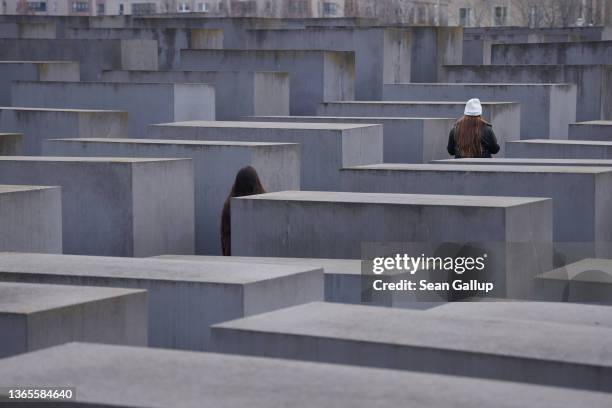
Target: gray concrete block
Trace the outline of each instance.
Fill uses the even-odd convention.
[[[577,85],[577,106],[576,117],[578,121],[583,121],[605,119],[612,119],[612,66],[608,65],[469,65],[446,65],[444,70],[445,74],[444,82],[489,83],[571,83]]]
[[[446,102],[420,101],[378,102],[368,102],[355,101],[351,102],[328,102],[319,104],[318,115],[323,116],[363,116],[404,117],[458,118],[463,115],[466,101]],[[503,157],[505,153],[505,142],[520,139],[521,114],[520,104],[509,102],[483,102],[483,118],[492,124],[501,148],[498,156]],[[448,137],[449,128],[445,135]]]
[[[576,120],[576,86],[572,84],[458,84],[448,83],[446,84],[388,84],[384,86],[383,99],[387,101],[409,101],[413,100],[426,101],[466,101],[472,98],[478,98],[482,101],[506,101],[519,102],[521,106],[521,124],[520,133],[521,139],[568,139],[568,125]],[[533,120],[534,116],[540,119]]]
[[[612,64],[612,41],[591,41],[589,42],[583,42],[516,44],[496,44],[492,46],[491,55],[491,64],[570,64],[583,65]]]
[[[128,134],[133,137],[142,137],[148,125],[168,121],[195,120],[215,120],[215,94],[214,87],[204,84],[132,83],[85,82],[14,82],[12,88],[12,106],[49,108],[98,109],[124,110],[128,112]]]
[[[37,108],[22,108],[0,107],[0,131],[10,131],[24,133],[23,154],[30,155],[40,155],[42,151],[42,144],[45,139],[58,138],[84,138],[88,137],[107,138],[119,138],[128,136],[128,114],[124,111],[98,110],[59,109]]]
[[[0,61],[0,106],[11,106],[11,89],[12,81],[20,80],[29,81],[80,81],[79,62],[46,61],[30,62],[8,61]]]
[[[143,290],[114,289],[94,287],[83,287],[0,282],[0,329],[3,334],[0,340],[0,357],[10,356],[73,341],[78,341],[139,346],[147,346],[147,293]]]
[[[0,133],[0,155],[3,156],[17,155],[21,155],[23,151],[23,135],[20,133]]]
[[[612,260],[608,259],[595,259],[587,258],[544,273],[536,277],[536,283],[538,286],[538,292],[541,296],[543,300],[586,303],[594,303],[612,305]]]
[[[612,253],[608,243],[612,242],[612,208],[607,204],[612,186],[612,169],[597,167],[477,165],[422,164],[390,164],[386,165],[362,166],[342,170],[343,190],[384,193],[453,194],[466,194],[492,196],[543,197],[553,198],[554,242],[580,243],[585,246],[572,255],[574,260],[599,252],[608,254]]]
[[[193,165],[195,192],[195,251],[200,254],[222,254],[219,237],[221,214],[224,201],[231,189],[236,173],[242,168],[251,164],[257,171],[266,191],[279,191],[300,188],[300,146],[296,144],[287,144],[244,142],[219,142],[142,139],[63,139],[46,141],[43,151],[45,155],[56,156],[130,157],[175,158],[191,158]]]
[[[4,22],[0,23],[0,38],[7,39],[52,39],[56,38],[56,25],[52,22],[45,23],[43,22],[19,22]]]
[[[427,163],[431,160],[447,158],[448,154],[446,149],[448,140],[448,133],[454,124],[455,119],[432,118],[364,117],[332,117],[310,116],[257,116],[244,119],[252,121],[289,122],[316,123],[339,123],[376,124],[383,125],[383,161],[389,163]]]
[[[148,137],[157,139],[223,141],[301,143],[301,189],[336,190],[340,184],[340,169],[346,166],[361,164],[382,162],[383,152],[382,127],[377,125],[328,124],[304,123],[274,123],[252,122],[193,121],[153,125],[149,127]]]
[[[574,167],[578,166],[593,167],[612,167],[612,160],[606,159],[553,159],[531,158],[487,158],[477,159],[467,158],[465,159],[456,159],[434,160],[429,163],[434,164],[471,165],[500,165],[519,166],[523,165],[530,166],[569,166]]]
[[[472,243],[483,253],[489,253],[491,276],[486,277],[496,285],[493,295],[515,297],[529,297],[533,278],[541,265],[547,268],[547,254],[534,251],[527,254],[512,248],[498,248],[506,243],[550,243],[552,238],[552,200],[523,198],[392,194],[371,194],[301,191],[288,191],[232,199],[232,253],[238,256],[303,257],[362,259],[362,243],[373,242],[387,243],[400,242],[414,243],[421,242],[442,243],[447,242]]]
[[[216,120],[237,120],[243,116],[260,115],[289,115],[289,74],[280,72],[253,72],[231,71],[103,71],[101,78],[105,82],[155,83],[207,83],[215,87]]]
[[[191,160],[156,159],[86,158],[20,156],[0,157],[0,183],[62,186],[62,211],[63,249],[65,253],[91,255],[134,256],[148,256],[174,252],[192,255],[194,248],[194,197],[193,170]]]
[[[147,289],[149,294],[148,331],[149,346],[156,347],[202,350],[207,348],[210,330],[212,324],[299,304],[323,299],[323,270],[310,267],[282,265],[263,265],[223,262],[193,262],[172,260],[94,257],[5,253],[0,255],[0,281],[45,283]]]
[[[62,253],[62,206],[61,189],[57,187],[47,187],[8,185],[0,185],[0,241],[0,251],[11,251],[57,253]]]
[[[511,158],[544,158],[567,159],[612,159],[612,141],[565,140],[553,140],[535,139],[526,141],[514,141],[507,144],[507,156]]]
[[[0,59],[16,61],[46,61],[51,60],[79,62],[81,79],[89,81],[96,80],[103,69],[158,69],[157,50],[157,42],[152,40],[90,40],[50,39],[0,39]]]
[[[608,408],[612,400],[610,394],[581,390],[405,371],[379,369],[331,364],[303,362],[229,355],[79,343],[74,343],[0,360],[0,374],[6,384],[70,384],[76,388],[76,400],[70,402],[76,407],[107,406],[126,408],[148,408],[162,406],[181,408],[206,405],[213,406],[266,408],[328,406],[343,408],[365,408],[377,405],[390,406],[401,406],[406,403],[407,395],[424,407],[432,408],[490,406],[509,408],[522,408],[526,407],[551,408],[586,406],[593,408]],[[6,390],[0,399],[7,400]]]
[[[212,328],[211,349],[220,352],[282,358],[429,372],[608,392],[612,389],[611,328],[571,325],[546,322],[491,318],[472,318],[397,309],[315,302],[217,325]]]
[[[271,71],[289,72],[290,88],[290,112],[294,115],[310,115],[315,114],[318,103],[330,100],[353,100],[355,95],[355,52],[302,50],[244,50],[227,49],[223,50],[181,50],[181,70]]]
[[[573,123],[569,125],[569,139],[580,140],[591,140],[612,141],[612,121],[586,121],[588,122]]]

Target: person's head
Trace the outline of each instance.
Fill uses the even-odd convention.
[[[464,111],[464,116],[456,123],[456,141],[457,149],[460,155],[465,158],[478,157],[482,154],[482,145],[481,136],[482,126],[484,122],[481,117],[482,113],[482,106],[479,99],[475,98],[469,100],[466,104]]]
[[[265,192],[258,175],[255,169],[250,165],[239,170],[236,176],[232,189],[230,193],[230,197],[239,197],[252,195],[265,193]]]

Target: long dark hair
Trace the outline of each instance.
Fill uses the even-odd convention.
[[[457,121],[455,128],[455,142],[459,155],[464,158],[476,158],[481,156],[483,152],[482,140],[481,136],[483,126],[486,122],[479,116],[470,116],[466,115]]]
[[[231,223],[230,202],[232,197],[238,197],[261,194],[266,192],[262,185],[256,170],[250,165],[239,170],[237,174],[233,185],[229,194],[224,203],[222,214],[220,235],[221,239],[222,252],[224,256],[231,256]]]

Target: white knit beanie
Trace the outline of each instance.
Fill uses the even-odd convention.
[[[481,116],[482,114],[482,108],[480,100],[476,98],[473,98],[468,101],[465,107],[464,114],[467,116]]]

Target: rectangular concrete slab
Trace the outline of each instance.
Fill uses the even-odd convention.
[[[400,101],[396,102],[384,101],[370,101],[366,102],[360,101],[350,102],[326,102],[319,105],[317,114],[321,116],[371,116],[394,117],[413,117],[420,118],[424,117],[439,118],[458,118],[463,115],[466,101],[439,102],[431,101]],[[511,102],[483,102],[483,118],[492,124],[501,149],[498,155],[503,158],[505,152],[505,142],[516,140],[520,140],[520,123],[521,111],[520,104]]]
[[[578,140],[589,140],[612,141],[612,121],[591,121],[569,124],[569,139]]]
[[[61,39],[0,39],[0,59],[15,61],[77,61],[80,66],[80,76],[83,81],[96,81],[101,71],[105,69],[158,69],[157,46],[157,41],[140,39],[128,40],[83,40]]]
[[[317,268],[301,266],[235,263],[227,262],[196,262],[156,259],[141,259],[4,253],[0,255],[0,281],[27,282],[148,289],[149,295],[149,345],[153,347],[205,350],[208,344],[210,325],[216,323],[289,306],[323,299],[323,271]]]
[[[331,190],[339,188],[339,169],[350,164],[382,163],[383,151],[383,140],[382,127],[378,125],[307,123],[283,123],[204,121],[189,121],[154,125],[149,127],[148,137],[156,139],[222,141],[299,143],[301,147],[301,189]]]
[[[0,340],[0,357],[23,353],[64,343],[74,341],[142,346],[147,346],[147,293],[143,290],[116,289],[106,288],[0,282],[0,330],[3,334]]]
[[[448,154],[446,149],[448,140],[448,133],[454,124],[456,119],[429,118],[366,117],[337,117],[305,116],[257,116],[243,119],[250,121],[320,123],[344,123],[367,124],[378,124],[383,126],[383,161],[387,163],[427,163],[431,160],[447,158]]]
[[[125,256],[151,256],[170,252],[194,254],[194,190],[192,165],[191,160],[120,158],[39,157],[35,156],[1,156],[0,161],[0,183],[62,186],[62,212],[63,252],[71,254]]]
[[[244,142],[215,142],[183,140],[125,139],[58,139],[46,141],[43,154],[53,156],[145,157],[190,158],[193,162],[195,194],[195,249],[197,254],[222,254],[219,235],[222,209],[238,171],[245,166],[254,166],[267,192],[300,188],[300,145],[294,144]]]
[[[577,159],[612,159],[612,141],[567,140],[555,140],[535,139],[526,141],[514,141],[507,144],[507,156],[511,158],[532,158]]]
[[[0,185],[0,251],[13,251],[55,253],[62,253],[62,196],[60,187],[51,187],[8,185]]]
[[[433,160],[429,163],[434,164],[473,165],[503,165],[518,166],[522,165],[531,166],[567,166],[574,167],[578,166],[593,167],[612,167],[612,159],[554,159],[532,158],[463,158],[460,159]]]
[[[582,326],[547,322],[491,318],[473,318],[388,308],[316,302],[212,326],[211,350],[219,352],[347,364],[476,377],[609,392],[612,388],[611,328]]]
[[[128,408],[158,408],[171,406],[178,408],[210,406],[266,408],[328,406],[343,408],[365,408],[377,405],[398,406],[405,404],[407,395],[424,407],[432,408],[490,406],[502,408],[522,408],[528,406],[542,408],[585,406],[596,408],[607,408],[612,400],[610,394],[580,390],[422,373],[328,364],[218,354],[78,343],[74,343],[0,360],[0,374],[8,386],[16,386],[26,383],[45,384],[57,383],[73,385],[77,391],[74,406],[83,407],[95,405]],[[5,393],[0,399],[8,399]]]
[[[215,120],[215,88],[206,84],[133,83],[83,82],[27,82],[14,82],[12,88],[12,105],[42,108],[55,108],[121,110],[128,111],[128,132],[131,137],[142,137],[148,125],[168,121],[195,120]]]
[[[19,155],[23,154],[23,135],[20,133],[0,133],[0,155],[2,156]]]
[[[584,42],[572,42],[521,44],[496,44],[492,46],[491,55],[491,64],[574,64],[583,65],[612,64],[612,41],[586,41]]]
[[[316,113],[316,108],[318,103],[329,100],[353,100],[355,95],[355,52],[341,51],[289,50],[253,50],[225,49],[223,50],[181,50],[181,70],[272,71],[288,72],[290,84],[290,111],[292,115],[311,115]]]
[[[0,106],[11,106],[11,87],[12,81],[22,80],[23,81],[80,81],[79,62],[61,61],[0,61]]]
[[[156,83],[207,83],[215,87],[216,120],[237,120],[243,116],[260,115],[289,115],[289,74],[282,72],[254,72],[232,71],[135,71],[104,71],[101,76],[101,80],[107,82]]]
[[[95,137],[99,138],[112,137],[128,137],[128,115],[126,111],[108,110],[54,109],[44,108],[24,108],[0,107],[0,130],[24,133],[24,155],[41,155],[43,140],[53,138],[73,138]]]
[[[465,101],[476,97],[483,101],[506,101],[519,102],[521,106],[521,139],[539,139],[543,138],[558,139],[568,139],[568,125],[576,120],[576,86],[572,84],[460,84],[453,83],[439,84],[406,84],[388,84],[384,85],[383,100],[392,101],[422,100],[427,101]],[[540,120],[532,120],[536,116]]]
[[[505,243],[550,243],[552,238],[552,200],[524,198],[395,194],[373,194],[305,191],[288,191],[232,199],[232,254],[239,256],[302,257],[363,259],[362,247],[364,243],[377,242],[383,244],[399,242],[414,243],[427,242],[434,243],[451,242],[464,244],[470,242],[483,254],[488,253],[490,259],[487,279],[496,283],[492,295],[515,297],[530,296],[534,276],[542,265],[549,265],[550,260],[540,247],[525,254],[518,248],[505,247]]]

